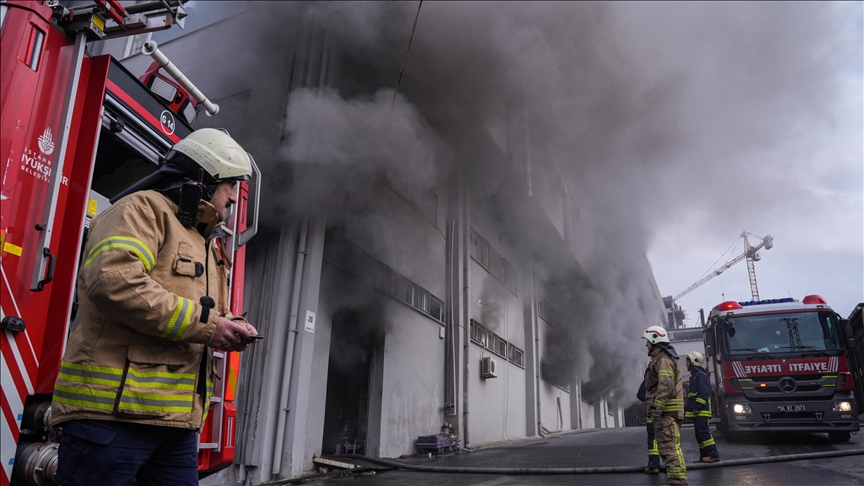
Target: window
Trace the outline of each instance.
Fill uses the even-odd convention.
[[[570,390],[566,375],[559,370],[549,365],[545,362],[541,360],[540,366],[541,370],[541,378],[545,381],[569,393]]]
[[[509,262],[490,246],[487,240],[480,236],[472,229],[469,236],[471,257],[475,259],[478,263],[486,269],[516,295],[518,295],[518,276],[515,270]]]
[[[396,288],[396,297],[406,303],[410,305],[414,305],[414,297],[415,289],[413,283],[405,279],[400,277],[397,281]]]
[[[506,358],[507,354],[507,342],[495,333],[491,333],[487,342],[487,348],[494,353],[502,357],[502,358]]]
[[[429,294],[429,307],[428,311],[429,315],[438,320],[443,322],[443,301]]]
[[[470,254],[474,259],[479,261],[479,256],[480,238],[472,229],[470,236]]]
[[[443,301],[410,280],[400,275],[393,269],[373,257],[354,244],[342,238],[338,230],[328,230],[325,240],[324,257],[329,262],[346,270],[366,282],[394,297],[438,321],[442,321],[443,315]]]
[[[415,295],[415,299],[414,306],[428,314],[429,308],[429,292],[421,287],[417,287]]]
[[[516,271],[508,261],[504,260],[506,271],[506,277],[505,281],[508,287],[514,294],[518,292],[518,279]]]
[[[486,346],[487,332],[483,326],[478,322],[472,319],[470,322],[470,326],[471,340],[476,343],[484,347]]]
[[[506,277],[504,275],[504,260],[496,251],[489,247],[489,264],[488,268],[491,274],[496,277],[500,280],[504,281]]]
[[[508,360],[512,362],[518,366],[524,368],[524,352],[513,344],[509,344]]]

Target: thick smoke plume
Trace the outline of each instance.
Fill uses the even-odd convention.
[[[281,200],[291,211],[324,213],[330,223],[381,224],[372,213],[381,189],[387,186],[419,192],[449,178],[459,166],[470,177],[473,160],[450,153],[447,142],[470,137],[461,121],[481,122],[503,151],[522,159],[528,139],[533,161],[565,176],[572,194],[589,216],[575,247],[581,267],[547,261],[541,276],[569,325],[556,328],[555,341],[543,359],[557,366],[565,377],[577,373],[589,398],[608,393],[626,403],[638,384],[637,369],[647,358],[639,339],[645,326],[656,322],[656,312],[648,304],[653,298],[645,257],[656,223],[677,211],[676,194],[705,191],[704,205],[726,205],[733,213],[758,200],[767,204],[773,190],[741,177],[731,187],[705,184],[722,170],[745,170],[746,155],[795,132],[792,115],[804,111],[817,118],[826,116],[823,101],[832,99],[832,86],[817,72],[834,62],[819,34],[834,20],[815,4],[627,3],[559,2],[424,2],[398,96],[393,94],[418,3],[322,2],[299,8],[330,35],[332,43],[351,66],[365,66],[335,89],[304,89],[293,92],[286,117],[287,143],[283,155],[292,174]],[[506,181],[469,180],[467,185],[492,198],[514,190]],[[522,121],[519,138],[506,128],[514,119]],[[533,232],[521,222],[517,232]]]

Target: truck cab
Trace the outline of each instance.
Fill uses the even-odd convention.
[[[827,432],[831,439],[839,441],[849,440],[851,432],[859,430],[858,404],[853,395],[853,380],[846,357],[851,332],[848,320],[842,319],[819,295],[809,295],[801,301],[790,298],[743,302],[728,301],[715,306],[709,313],[705,330],[706,356],[716,394],[720,429],[728,438],[736,438],[743,433],[759,433],[773,431]]]

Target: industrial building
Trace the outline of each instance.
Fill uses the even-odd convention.
[[[623,411],[634,399],[589,383],[589,371],[606,349],[580,333],[613,328],[591,300],[603,298],[604,289],[586,267],[599,240],[590,200],[584,200],[577,173],[545,149],[525,106],[518,100],[502,100],[502,116],[492,119],[471,103],[441,88],[435,77],[411,75],[416,63],[445,54],[418,50],[409,54],[398,96],[393,94],[400,65],[385,70],[373,59],[354,56],[337,21],[294,4],[245,2],[221,19],[160,44],[160,49],[222,109],[216,117],[198,116],[195,127],[224,127],[253,154],[265,175],[260,208],[263,225],[247,247],[245,303],[249,319],[266,339],[243,354],[238,397],[237,463],[211,480],[261,481],[298,476],[314,468],[313,457],[341,452],[393,458],[415,453],[418,437],[445,431],[459,436],[462,448],[577,429],[625,426]],[[667,324],[666,310],[644,253],[639,252],[628,266],[640,283],[630,303],[643,319],[627,324],[638,355],[641,328]],[[134,52],[143,39],[130,38],[126,44],[102,47],[129,55],[123,63],[131,72],[143,72],[152,60]],[[308,120],[322,124],[297,132]],[[306,118],[301,108],[321,111]],[[343,109],[344,118],[331,116],[335,108]],[[393,58],[401,61],[404,45]]]

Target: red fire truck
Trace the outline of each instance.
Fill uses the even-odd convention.
[[[158,60],[139,80],[109,55],[93,57],[86,50],[91,41],[150,32],[182,23],[185,14],[179,1],[144,2],[124,8],[117,0],[95,0],[92,5],[74,2],[75,8],[67,8],[70,2],[8,0],[0,4],[0,155],[3,162],[0,210],[0,295],[2,384],[0,436],[1,486],[13,484],[50,484],[56,472],[57,432],[48,427],[51,399],[70,325],[77,311],[75,281],[90,219],[108,207],[110,198],[157,169],[163,156],[171,146],[193,130],[191,124],[200,106],[214,107],[172,64],[167,67],[180,83],[163,75]],[[239,367],[238,354],[214,352],[219,377],[214,386],[214,400],[199,441],[199,469],[204,475],[233,463],[236,409],[234,403]],[[244,183],[239,190],[237,210],[218,243],[231,272],[231,311],[242,315],[245,248],[240,247],[256,232],[256,221],[246,222],[250,188]],[[256,167],[252,187],[258,187],[259,174]],[[150,51],[162,54],[151,44]]]
[[[858,407],[853,394],[853,380],[847,361],[847,351],[852,345],[852,333],[848,320],[842,319],[819,295],[808,295],[801,301],[790,298],[744,302],[726,301],[711,309],[705,329],[706,356],[717,400],[716,416],[720,418],[719,429],[731,440],[743,433],[759,433],[769,431],[793,431],[826,432],[833,441],[848,441],[852,432],[859,430]]]

